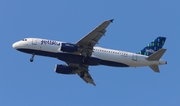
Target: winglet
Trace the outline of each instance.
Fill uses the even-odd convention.
[[[111,23],[115,20],[113,19],[112,19],[108,21],[112,22]]]

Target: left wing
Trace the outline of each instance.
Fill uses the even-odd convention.
[[[91,57],[92,51],[93,51],[93,47],[97,44],[101,37],[105,34],[106,30],[106,29],[111,22],[113,22],[113,18],[112,20],[109,20],[105,21],[102,23],[97,27],[93,30],[80,40],[76,43],[76,44],[80,46],[82,50],[82,54],[85,56],[87,56]]]
[[[88,71],[89,71],[88,68],[88,66],[86,65],[73,64],[75,63],[71,64],[69,64],[67,65],[77,70],[74,71],[87,83],[90,83],[94,85],[95,87],[96,85],[93,80],[91,76]]]

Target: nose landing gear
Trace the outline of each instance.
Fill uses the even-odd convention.
[[[30,62],[33,62],[35,54],[32,54],[32,57],[30,58]]]

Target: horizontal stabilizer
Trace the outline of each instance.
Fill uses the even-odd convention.
[[[166,49],[161,49],[159,50],[153,54],[148,57],[147,56],[147,60],[153,61],[157,61],[161,58],[164,53],[165,53]]]
[[[150,65],[152,66],[148,66],[155,72],[159,72],[158,73],[160,72],[158,65]]]

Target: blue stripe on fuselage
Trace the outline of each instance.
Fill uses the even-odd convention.
[[[70,63],[84,64],[89,65],[105,65],[109,66],[122,67],[129,67],[128,65],[121,63],[109,61],[100,59],[96,57],[86,57],[85,59],[85,56],[81,55],[70,54],[65,52],[60,52],[56,53],[44,51],[39,50],[25,49],[16,49],[18,50],[25,53],[38,55],[43,56],[58,58],[60,60]]]

